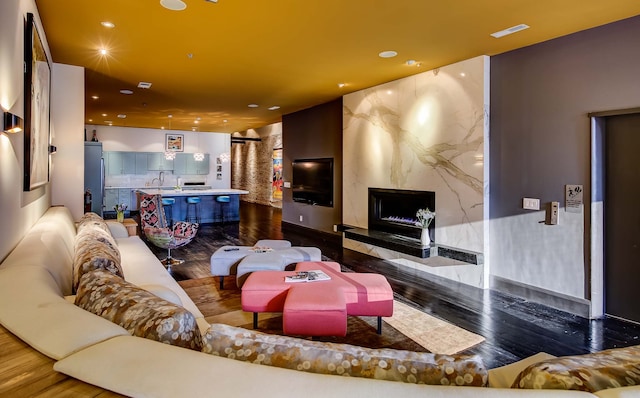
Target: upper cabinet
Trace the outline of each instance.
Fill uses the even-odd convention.
[[[210,155],[206,153],[203,161],[196,161],[191,153],[177,153],[175,160],[167,160],[163,152],[138,152],[116,151],[105,151],[103,156],[105,161],[105,170],[107,175],[140,174],[147,174],[148,172],[163,171],[172,171],[177,175],[205,175],[209,174],[210,160]]]
[[[146,174],[147,170],[147,153],[139,152],[109,151],[104,152],[105,168],[107,175],[136,174]]]
[[[196,161],[192,153],[177,153],[174,162],[174,174],[179,175],[205,175],[209,174],[209,162],[210,158],[209,154],[205,154],[204,160],[200,161]]]
[[[153,171],[173,171],[174,167],[174,160],[170,160],[166,159],[164,153],[158,153],[154,152],[152,153],[148,153],[147,160],[147,169]]]

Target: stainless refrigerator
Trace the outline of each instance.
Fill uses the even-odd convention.
[[[91,211],[103,216],[104,181],[105,173],[102,146],[102,142],[93,142],[85,141],[84,154],[84,191],[90,190],[91,194]]]

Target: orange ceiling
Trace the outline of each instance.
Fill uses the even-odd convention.
[[[636,0],[377,0],[220,0],[216,3],[203,0],[183,0],[188,7],[182,11],[172,11],[162,7],[159,0],[35,0],[54,62],[85,67],[86,123],[137,127],[224,132],[242,131],[280,121],[282,115],[332,100],[351,92],[481,55],[493,55],[640,14],[640,1]],[[529,29],[498,39],[489,34],[522,23],[529,25]],[[383,59],[377,55],[384,50],[396,50],[398,57]],[[150,89],[136,88],[140,81],[153,83]],[[103,20],[116,24],[112,29],[101,26]],[[110,51],[105,57],[98,54],[101,47]],[[120,94],[121,89],[133,90],[133,95]],[[405,64],[408,59],[415,60],[420,66]],[[273,105],[281,106],[279,110],[268,110]]]

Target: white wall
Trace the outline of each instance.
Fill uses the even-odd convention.
[[[23,192],[23,165],[24,137],[23,133],[8,135],[0,132],[0,209],[2,216],[2,227],[0,231],[0,260],[4,259],[26,232],[50,206],[50,183],[29,192]],[[36,22],[47,53],[51,60],[45,36],[34,0],[1,0],[0,5],[0,104],[3,111],[9,111],[23,118],[24,113],[23,72],[23,38],[24,22],[27,12],[34,13]]]
[[[51,205],[62,205],[69,208],[75,220],[80,218],[84,211],[83,205],[84,179],[84,140],[83,136],[84,128],[84,68],[60,64],[53,64],[52,72],[51,143],[57,147],[57,152],[51,156]]]
[[[200,175],[192,175],[180,176],[183,183],[191,181],[198,182],[204,182],[214,188],[230,188],[230,181],[231,167],[230,163],[222,163],[222,179],[218,181],[216,158],[223,153],[230,154],[230,133],[218,133],[152,129],[110,126],[86,125],[86,132],[87,138],[91,138],[93,129],[95,130],[99,141],[103,143],[103,151],[163,152],[165,148],[165,138],[167,133],[184,135],[184,153],[190,153],[201,152],[210,154],[210,171],[208,176]],[[151,173],[144,176],[129,175],[125,176],[111,176],[106,178],[106,184],[114,186],[145,186],[145,183],[150,183],[152,178],[157,177],[159,173]],[[176,184],[178,175],[166,172],[164,186],[171,186]]]

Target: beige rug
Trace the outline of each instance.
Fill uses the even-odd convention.
[[[463,351],[484,341],[484,337],[478,335],[422,312],[396,300],[394,303],[394,313],[392,317],[387,318],[383,318],[384,321],[432,353],[447,354],[454,354]]]
[[[452,354],[464,351],[484,341],[483,337],[415,309],[396,300],[394,304],[394,316],[383,319],[383,335],[376,334],[376,317],[348,317],[347,336],[331,336],[313,338],[316,340],[357,345],[373,348],[389,348],[416,351],[426,351],[442,354]],[[223,290],[219,290],[216,278],[209,277],[179,282],[201,311],[209,323],[220,323],[252,329],[252,314],[241,310],[240,290],[231,285]],[[282,315],[278,313],[260,313],[258,331],[282,335]]]

